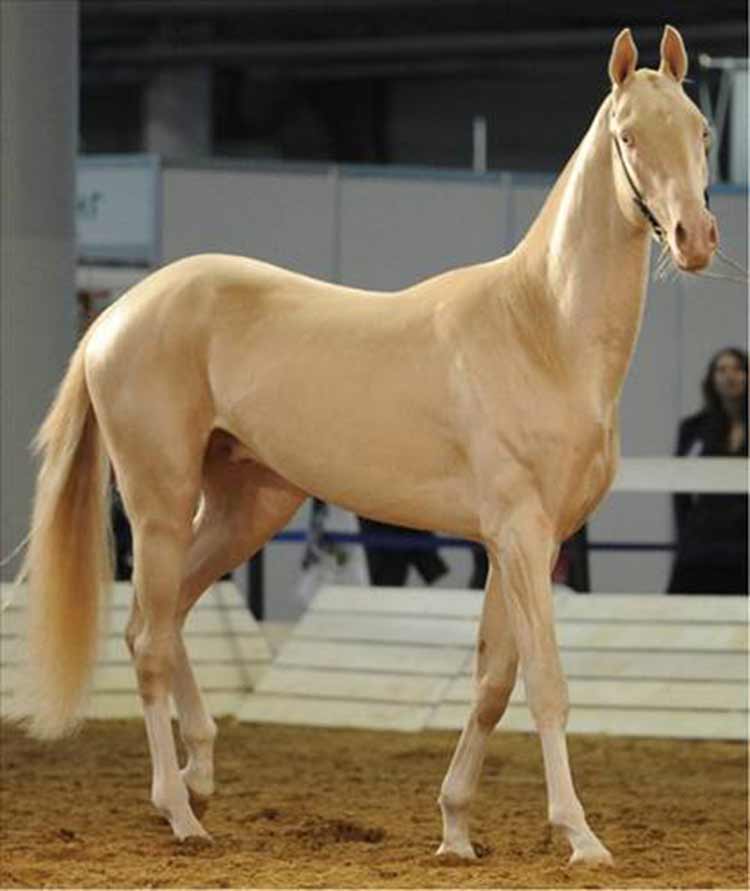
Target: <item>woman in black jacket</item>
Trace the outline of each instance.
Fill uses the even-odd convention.
[[[673,497],[677,536],[677,551],[667,593],[706,594],[748,594],[748,498],[746,494],[702,494],[677,494]],[[681,456],[748,456],[747,403],[748,355],[740,348],[726,348],[717,353],[711,361],[702,385],[704,400],[704,409],[680,422],[676,455]]]

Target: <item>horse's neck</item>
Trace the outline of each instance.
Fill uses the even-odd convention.
[[[585,380],[603,405],[615,402],[618,398],[636,342],[644,308],[649,234],[645,231],[636,231],[625,219],[616,200],[612,171],[611,138],[608,129],[609,100],[602,105],[584,139],[555,186],[539,216],[516,252],[517,262],[523,267],[526,287],[534,289],[533,304],[550,314],[549,323],[557,331],[562,351],[574,358],[577,381]]]

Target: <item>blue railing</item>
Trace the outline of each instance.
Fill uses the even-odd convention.
[[[331,531],[326,531],[321,538],[321,542],[335,542],[343,544],[359,544],[366,546],[399,550],[412,550],[419,549],[432,550],[437,547],[462,548],[472,547],[474,543],[460,538],[442,536],[427,539],[418,535],[413,536],[404,534],[394,535],[380,534],[376,535]],[[646,542],[603,542],[587,542],[587,550],[612,551],[672,551],[676,549],[676,544],[671,542],[660,543]],[[278,534],[272,541],[283,543],[306,543],[309,539],[308,533],[303,530],[290,530]]]

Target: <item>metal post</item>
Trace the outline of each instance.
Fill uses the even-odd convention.
[[[748,70],[748,63],[746,58],[713,58],[704,53],[699,56],[699,64],[702,70],[699,92],[701,108],[713,128],[715,137],[709,156],[711,181],[717,181],[720,177],[719,163],[728,119],[730,115],[730,105],[737,75]],[[715,106],[712,100],[707,74],[711,70],[719,71],[719,85]],[[732,124],[740,133],[742,122],[733,120]]]
[[[472,168],[475,173],[486,173],[487,169],[487,122],[485,117],[476,115],[473,119],[473,151]]]
[[[264,591],[264,551],[262,548],[247,564],[247,606],[257,621],[263,621],[265,616]]]

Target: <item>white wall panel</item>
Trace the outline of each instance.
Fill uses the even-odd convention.
[[[344,175],[341,182],[341,278],[345,283],[380,290],[396,290],[451,268],[492,259],[502,254],[507,241],[504,190],[499,178],[466,179],[420,178]]]
[[[509,199],[509,234],[508,249],[514,247],[524,236],[533,221],[541,210],[550,189],[554,182],[554,178],[545,176],[533,177],[513,177],[513,186]]]
[[[219,251],[255,257],[311,275],[329,280],[335,276],[335,180],[324,167],[317,172],[282,172],[275,170],[205,168],[201,169],[167,168],[164,172],[164,219],[163,248],[165,261],[196,253]]]
[[[709,360],[716,351],[726,346],[734,345],[746,348],[748,333],[748,296],[747,287],[735,282],[689,276],[682,276],[684,308],[681,347],[682,400],[680,406],[681,414],[692,412],[700,408],[700,383]],[[719,221],[721,243],[720,249],[747,269],[748,262],[748,207],[746,190],[727,188],[712,197],[712,208]],[[716,258],[709,272],[737,274]]]

